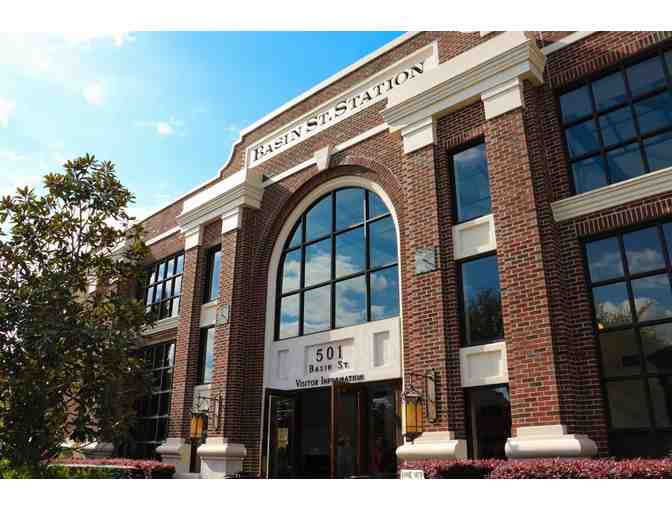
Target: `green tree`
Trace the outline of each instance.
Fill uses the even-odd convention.
[[[0,225],[11,224],[10,232],[0,232],[0,455],[14,468],[39,473],[44,461],[57,456],[66,437],[79,444],[97,441],[117,442],[126,437],[133,420],[133,399],[146,385],[140,360],[130,355],[147,321],[142,302],[130,295],[132,283],[142,278],[142,263],[148,252],[139,226],[134,226],[126,208],[135,198],[119,181],[111,161],[100,162],[88,155],[64,164],[62,173],[50,173],[44,177],[45,193],[38,194],[29,188],[17,189],[16,195],[3,197],[0,203]],[[89,292],[92,281],[97,283],[96,292]]]

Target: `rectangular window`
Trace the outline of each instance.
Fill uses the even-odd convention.
[[[207,384],[211,383],[214,369],[214,352],[215,330],[214,326],[206,329],[201,330],[198,378],[198,384]]]
[[[478,345],[498,341],[503,338],[503,330],[500,285],[496,254],[491,254],[463,262],[459,265],[460,271],[463,341],[465,346]]]
[[[131,450],[128,455],[139,458],[156,458],[155,449],[166,439],[168,431],[168,423],[170,412],[175,346],[173,342],[155,344],[144,348],[140,352],[150,373],[152,383],[151,392],[139,401],[138,412],[138,420],[132,435]]]
[[[217,246],[209,249],[207,256],[207,272],[208,276],[206,284],[205,296],[204,303],[215,301],[219,298],[219,285],[221,265],[221,246]]]
[[[627,65],[621,64],[619,68],[600,78],[582,82],[571,90],[562,94],[559,98],[565,140],[575,193],[582,193],[667,167],[672,166],[672,85],[671,77],[672,49],[665,52],[659,50],[656,54],[636,63]]]
[[[491,207],[490,190],[488,168],[484,141],[452,155],[452,180],[453,180],[457,222],[460,223],[486,215],[491,213]]]
[[[592,296],[597,344],[601,360],[603,386],[605,390],[610,424],[610,443],[612,454],[628,456],[658,456],[666,454],[672,435],[672,388],[669,382],[672,378],[672,295],[670,255],[669,247],[672,242],[672,221],[634,229],[587,241],[584,245],[587,275]]]
[[[184,253],[178,253],[157,262],[146,270],[146,276],[143,288],[143,297],[147,313],[152,314],[155,320],[171,317],[175,317],[179,315],[182,281],[184,266]]]
[[[497,458],[505,459],[505,445],[507,440],[511,435],[512,420],[511,415],[510,398],[508,385],[499,385],[497,386],[486,386],[466,389],[466,397],[469,422],[470,453],[472,458],[480,459]]]

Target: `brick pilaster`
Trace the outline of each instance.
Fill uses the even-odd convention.
[[[504,332],[507,349],[513,428],[514,432],[520,427],[557,424],[561,422],[559,386],[557,381],[553,341],[550,292],[545,276],[545,266],[542,248],[541,222],[537,206],[529,150],[522,109],[519,108],[487,121],[485,131],[486,145],[497,246],[498,263],[501,285]]]

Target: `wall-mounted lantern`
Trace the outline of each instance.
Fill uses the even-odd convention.
[[[218,419],[221,400],[221,396],[213,397],[209,397],[202,395],[198,395],[195,400],[191,415],[190,430],[190,437],[192,444],[197,444],[204,443],[207,437],[209,417],[211,412],[211,406],[215,406],[212,410],[212,414],[216,420]],[[218,421],[215,421],[215,427],[218,427]]]
[[[435,371],[431,369],[422,374],[407,372],[407,381],[405,381],[405,389],[402,395],[404,405],[405,427],[404,437],[408,440],[412,442],[423,433],[425,412],[427,413],[427,418],[429,422],[434,422],[437,417],[436,409],[435,384]],[[414,377],[423,379],[424,393],[416,388],[413,384]]]

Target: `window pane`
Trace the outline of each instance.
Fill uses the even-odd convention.
[[[467,344],[481,343],[485,341],[497,339],[503,337],[503,327],[502,323],[500,285],[496,256],[490,256],[461,264],[462,274],[462,286],[464,309],[464,319],[466,340]]]
[[[206,330],[204,340],[202,344],[203,351],[201,355],[202,364],[200,378],[201,384],[206,384],[211,382],[214,368],[214,352],[215,328],[210,328]]]
[[[339,235],[335,237],[336,247],[336,259],[335,263],[336,269],[336,278],[359,272],[364,271],[365,267],[365,248],[364,227],[360,227]]]
[[[335,327],[342,327],[366,322],[366,280],[364,275],[336,283],[335,288]]]
[[[653,90],[662,86],[666,83],[661,58],[657,56],[639,63],[630,67],[626,70],[631,92],[633,96],[637,96]]]
[[[309,245],[305,247],[305,286],[311,286],[331,279],[331,239],[325,239],[325,240]]]
[[[166,365],[172,367],[174,364],[175,349],[175,345],[174,343],[170,343],[166,348]]]
[[[616,381],[606,383],[611,419],[612,428],[639,428],[648,427],[650,423],[647,407],[647,401],[642,380],[638,379],[634,380]]]
[[[221,263],[221,257],[222,253],[218,250],[211,255],[210,268],[210,286],[209,291],[208,301],[212,301],[216,300],[219,296],[219,286]]]
[[[369,218],[371,218],[390,213],[386,206],[382,200],[378,195],[370,191],[367,193],[368,197],[368,210]]]
[[[302,238],[302,220],[300,220],[294,228],[294,232],[292,236],[289,244],[288,247],[293,247],[297,246],[301,244]]]
[[[567,93],[560,97],[561,106],[563,117],[563,121],[566,123],[571,122],[592,113],[592,106],[588,86],[583,86],[583,87]]]
[[[176,265],[175,274],[179,274],[183,273],[184,265],[184,255],[179,255],[176,260]]]
[[[672,223],[667,223],[663,225],[663,231],[666,241],[668,256],[672,258]]]
[[[612,182],[617,182],[636,177],[644,173],[644,166],[641,155],[639,144],[635,143],[607,152],[607,160]]]
[[[332,197],[331,194],[323,198],[323,199],[310,209],[306,216],[306,241],[308,241],[322,237],[329,234],[332,230]]]
[[[159,404],[159,409],[158,414],[161,415],[165,415],[169,414],[170,408],[169,409],[170,403],[170,394],[168,393],[163,393],[160,395]]]
[[[399,315],[399,295],[398,268],[396,266],[370,274],[371,300],[371,320],[381,320],[390,317],[394,317]]]
[[[587,158],[572,164],[574,179],[575,189],[577,193],[581,193],[593,190],[607,185],[606,169],[603,156],[599,155],[593,157]]]
[[[667,274],[660,275],[632,280],[633,295],[635,302],[636,310],[639,321],[645,321],[672,317],[672,292]]]
[[[160,264],[158,270],[158,278],[157,276],[158,281],[161,281],[165,279],[165,275],[166,263],[164,262]]]
[[[369,246],[370,264],[372,269],[378,267],[396,262],[397,258],[397,243],[395,226],[391,216],[374,222],[369,225]]]
[[[299,294],[289,296],[281,299],[280,315],[279,334],[280,339],[298,336],[299,332]]]
[[[665,168],[672,166],[672,133],[666,133],[648,139],[644,141],[644,146],[650,169],[652,171]]]
[[[167,369],[166,371],[165,369],[162,379],[161,390],[164,391],[168,391],[172,389],[172,376],[173,370],[171,369]]]
[[[655,427],[671,427],[670,415],[672,404],[672,382],[669,377],[661,377],[659,378],[649,378],[649,384],[654,414]]]
[[[598,322],[598,329],[602,329],[623,324],[628,324],[632,322],[630,303],[628,297],[626,284],[622,282],[593,289],[593,298],[596,318]]]
[[[507,441],[511,434],[511,408],[508,387],[504,386],[497,387],[471,388],[467,390],[471,428],[474,434],[474,456],[479,459],[506,458],[505,447]]]
[[[491,207],[488,170],[485,149],[485,144],[481,144],[456,154],[453,156],[454,174],[456,193],[458,221],[464,221],[482,216],[491,213]]]
[[[173,276],[175,267],[175,260],[176,259],[172,258],[167,261],[166,277],[168,278],[172,276]]]
[[[623,143],[636,136],[636,132],[630,106],[624,107],[599,117],[599,124],[602,132],[603,142],[605,146]]]
[[[303,333],[308,334],[326,330],[330,328],[331,292],[331,286],[328,285],[304,292],[304,304]]]
[[[150,271],[148,281],[148,285],[152,285],[156,280],[156,272],[155,268],[154,268]]]
[[[336,231],[364,222],[364,190],[360,188],[348,188],[336,191]]]
[[[618,241],[616,237],[613,237],[586,243],[586,250],[591,280],[593,283],[609,279],[623,276],[623,268]]]
[[[639,352],[634,332],[634,330],[627,330],[625,331],[618,331],[601,334],[599,340],[602,357],[603,375],[606,377],[637,375],[641,373],[641,364]]]
[[[172,303],[171,314],[172,317],[175,317],[179,315],[180,305],[180,297],[177,297],[172,299]]]
[[[662,248],[656,227],[652,227],[624,234],[623,239],[628,266],[630,274],[632,274],[664,268],[665,264],[662,252]]]
[[[178,296],[181,294],[181,290],[182,276],[177,276],[179,277],[174,278],[173,295],[174,296]]]
[[[297,249],[286,254],[283,266],[282,287],[282,292],[285,293],[300,288],[301,250]]]
[[[600,147],[595,121],[592,119],[569,128],[565,131],[569,154],[570,158],[576,158],[588,153],[596,150]]]
[[[649,373],[667,373],[672,372],[672,324],[669,323],[640,329],[640,332],[644,354],[646,369]]]
[[[634,104],[637,115],[641,133],[644,134],[672,125],[672,93],[665,92]]]
[[[596,104],[598,111],[604,110],[626,101],[626,93],[623,75],[620,71],[597,80],[592,85]]]

